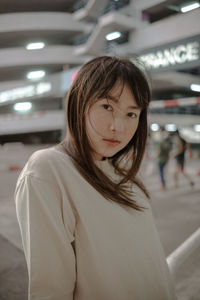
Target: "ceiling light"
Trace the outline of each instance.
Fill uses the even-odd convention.
[[[177,126],[174,124],[166,124],[165,126],[165,130],[169,132],[175,132],[177,130]]]
[[[197,2],[196,2],[189,4],[181,7],[181,9],[180,9],[182,13],[185,13],[192,10],[200,7],[200,4]]]
[[[196,124],[195,126],[194,124],[194,129],[196,132],[200,132],[200,124]]]
[[[32,50],[41,49],[45,47],[45,44],[42,42],[35,42],[33,43],[29,43],[26,47],[27,50]]]
[[[200,84],[191,84],[190,87],[192,91],[200,92]]]
[[[113,32],[106,35],[106,40],[110,41],[118,38],[121,36],[121,33],[117,31],[115,32]]]
[[[14,109],[15,111],[24,112],[28,111],[32,108],[32,104],[29,102],[20,102],[22,103],[17,103],[14,105]]]
[[[188,143],[192,143],[199,144],[200,142],[200,132],[194,131],[194,128],[183,128],[181,131],[181,133],[185,139]],[[199,123],[198,125],[200,125]]]
[[[155,123],[153,123],[150,125],[150,129],[153,131],[158,131],[160,128],[159,124]]]
[[[33,71],[28,73],[27,76],[28,79],[35,80],[43,78],[45,75],[45,71],[41,70],[37,70],[39,71]]]

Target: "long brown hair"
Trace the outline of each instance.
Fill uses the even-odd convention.
[[[86,180],[99,192],[106,198],[140,211],[144,209],[136,203],[131,191],[127,189],[127,183],[130,182],[134,183],[149,197],[148,193],[142,182],[137,179],[136,176],[141,164],[145,149],[147,134],[147,110],[151,95],[148,83],[146,78],[142,71],[133,63],[126,58],[122,58],[110,56],[103,56],[95,58],[88,62],[81,68],[73,82],[66,98],[67,126],[67,138],[61,142],[66,152],[72,159],[75,166]],[[121,179],[118,183],[113,182],[107,175],[97,167],[92,158],[93,149],[91,147],[86,133],[85,124],[85,114],[88,107],[98,98],[106,98],[110,91],[119,80],[123,87],[126,83],[134,95],[137,105],[141,108],[138,127],[133,137],[126,147],[109,159]],[[121,163],[128,154],[132,164],[128,169],[121,166]]]

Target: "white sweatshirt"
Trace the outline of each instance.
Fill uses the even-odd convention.
[[[70,158],[58,146],[37,151],[32,155],[19,176],[15,193],[16,207],[29,274],[29,300],[172,300],[176,299],[164,254],[152,216],[151,208],[142,191],[134,185],[132,186],[138,204],[147,207],[146,211],[140,212],[128,207],[123,207],[115,202],[107,200],[90,185],[80,174],[74,166]],[[105,173],[110,167],[108,161],[102,161],[97,164]]]

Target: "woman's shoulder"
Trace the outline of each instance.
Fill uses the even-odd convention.
[[[63,159],[66,166],[68,165],[72,165],[71,159],[70,159],[68,155],[57,146],[53,146],[45,149],[41,149],[36,151],[31,155],[20,174],[19,179],[19,180],[25,176],[33,176],[38,178],[42,180],[53,181],[55,176],[54,176],[56,172],[63,163]],[[67,166],[65,169],[67,173]]]

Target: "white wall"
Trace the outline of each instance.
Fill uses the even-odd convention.
[[[197,9],[190,12],[169,17],[148,25],[144,28],[134,31],[131,36],[131,40],[129,44],[131,51],[135,52],[139,52],[149,48],[151,48],[172,42],[182,39],[200,34],[200,9]]]
[[[14,116],[8,115],[4,115],[0,116],[0,135],[10,134],[25,133],[34,132],[38,132],[63,129],[65,126],[65,112],[61,110],[59,111],[51,111],[39,112],[28,115]]]
[[[42,49],[31,51],[18,47],[16,48],[0,49],[0,68],[4,68],[8,67],[37,65],[41,64],[41,69],[44,64],[52,65],[79,64],[85,63],[88,57],[77,57],[75,54],[75,48],[72,46],[63,46],[48,46]]]
[[[0,33],[3,32],[29,31],[32,30],[53,30],[74,31],[83,32],[87,26],[82,22],[76,21],[73,17],[73,15],[69,13],[55,12],[27,12],[25,13],[18,13],[0,14]]]

